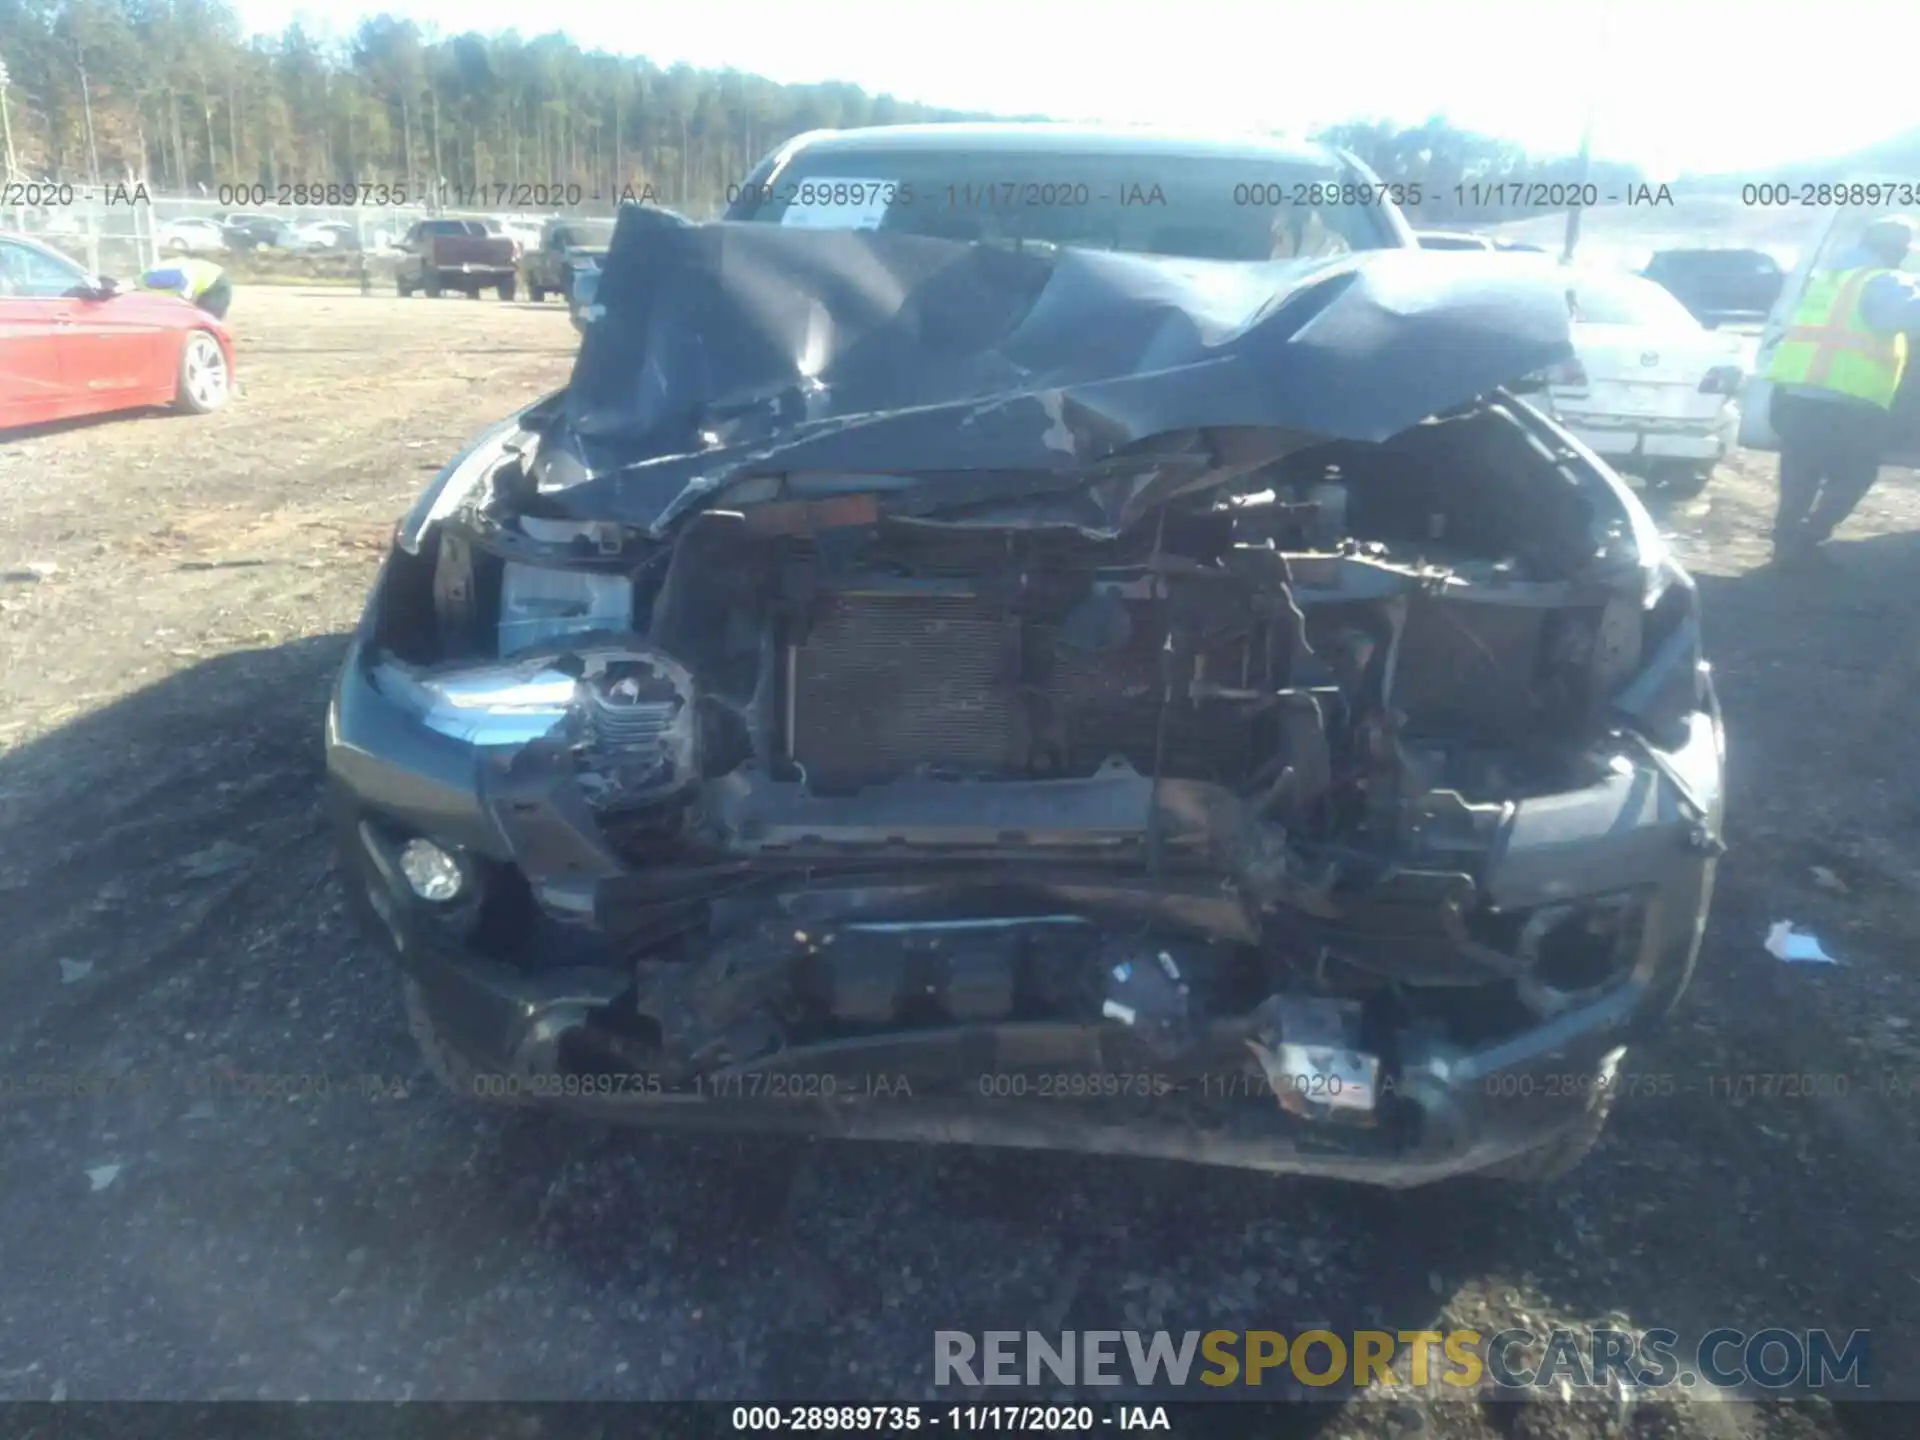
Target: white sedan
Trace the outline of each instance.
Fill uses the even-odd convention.
[[[296,226],[293,231],[290,248],[304,252],[352,250],[358,248],[358,234],[355,225],[340,221],[315,221]]]
[[[1619,469],[1635,472],[1668,494],[1698,494],[1736,442],[1739,424],[1738,396],[1747,365],[1741,338],[1707,330],[1663,287],[1632,274],[1573,271],[1567,277],[1575,358],[1548,373],[1548,396],[1556,417],[1584,443]]]
[[[182,217],[159,226],[154,235],[156,247],[163,253],[172,255],[216,253],[227,249],[226,231],[217,221],[199,217]]]

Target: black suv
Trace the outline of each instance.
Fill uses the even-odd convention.
[[[1655,253],[1642,274],[1667,289],[1704,325],[1713,326],[1730,321],[1762,321],[1767,317],[1784,284],[1784,273],[1776,258],[1762,250],[1731,248],[1669,249]]]

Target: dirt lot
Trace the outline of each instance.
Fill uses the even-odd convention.
[[[475,429],[564,379],[574,339],[560,308],[249,288],[234,305],[244,395],[216,417],[116,419],[0,444],[0,568],[49,560],[56,574],[0,587],[0,1059],[0,1109],[0,1397],[930,1398],[935,1328],[1444,1328],[1565,1325],[1868,1327],[1882,1385],[1916,1395],[1916,1222],[1919,966],[1920,802],[1907,778],[1920,673],[1920,487],[1892,471],[1835,544],[1830,569],[1788,575],[1760,567],[1773,461],[1745,455],[1671,523],[1699,577],[1732,735],[1731,844],[1698,979],[1667,1037],[1628,1066],[1677,1084],[1625,1103],[1604,1146],[1569,1184],[1535,1196],[1462,1187],[1398,1197],[1180,1166],[991,1152],[662,1137],[471,1113],[422,1083],[388,965],[350,932],[317,807],[323,697],[394,517]],[[1895,1406],[1768,1411],[1709,1404],[1422,1401],[1383,1395],[1304,1408],[1292,1425],[1302,1435],[1825,1436],[1909,1433]],[[1818,929],[1844,965],[1786,967],[1760,948],[1768,922],[1789,917]],[[1743,1075],[1846,1076],[1844,1098],[1741,1094]],[[235,1095],[228,1073],[328,1076],[326,1098]],[[34,1074],[124,1077],[120,1092],[76,1101],[18,1093]],[[391,1077],[376,1096],[351,1076]]]

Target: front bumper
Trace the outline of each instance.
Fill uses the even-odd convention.
[[[769,1052],[739,1041],[694,1073],[633,1060],[582,1067],[569,1044],[604,1023],[619,1033],[644,990],[699,967],[735,973],[710,957],[661,966],[625,944],[618,916],[644,870],[618,861],[579,810],[539,807],[505,780],[501,757],[429,729],[373,681],[356,644],[337,685],[327,724],[330,801],[354,896],[394,948],[441,1036],[471,1064],[482,1096],[527,1098],[582,1115],[659,1125],[791,1130],[847,1138],[974,1143],[1160,1157],[1407,1187],[1483,1169],[1584,1123],[1600,1095],[1641,1083],[1621,1069],[1622,1054],[1675,1003],[1690,976],[1710,890],[1720,805],[1720,736],[1703,714],[1669,764],[1689,781],[1684,793],[1657,767],[1636,768],[1583,791],[1519,802],[1497,843],[1481,888],[1493,904],[1515,913],[1633,889],[1645,898],[1634,952],[1616,977],[1560,1012],[1461,1040],[1410,1025],[1378,1039],[1385,1084],[1371,1124],[1301,1114],[1283,1105],[1248,1045],[1248,1015],[1223,1011],[1195,1027],[1179,1049],[1155,1048],[1099,1009],[1045,1019],[945,1017],[941,1023],[857,1027]],[[402,836],[426,836],[533,896],[531,925],[515,925],[510,944],[484,910],[447,916],[409,893],[392,860]],[[888,894],[925,888],[866,881],[803,886],[758,931],[816,952],[852,931],[888,930]],[[1118,936],[1126,926],[1100,924],[1101,885],[1034,879],[1053,909],[1080,912],[1044,917]],[[1017,924],[1046,942],[1040,919],[1029,913]],[[706,996],[682,986],[679,999],[698,1009]]]

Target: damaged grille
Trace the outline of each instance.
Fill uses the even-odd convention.
[[[840,788],[881,782],[917,773],[951,776],[1042,778],[1090,774],[1111,757],[1123,758],[1144,774],[1154,768],[1162,698],[1161,655],[1165,620],[1159,605],[1142,605],[1125,644],[1093,654],[1062,645],[1057,625],[1020,621],[1004,605],[976,596],[876,594],[838,594],[822,602],[802,643],[789,649],[789,753],[815,787]],[[1167,710],[1162,771],[1166,775],[1226,781],[1248,773],[1255,750],[1254,725],[1192,704],[1182,674]],[[1200,674],[1232,683],[1242,682],[1248,646],[1243,642],[1208,653]]]

